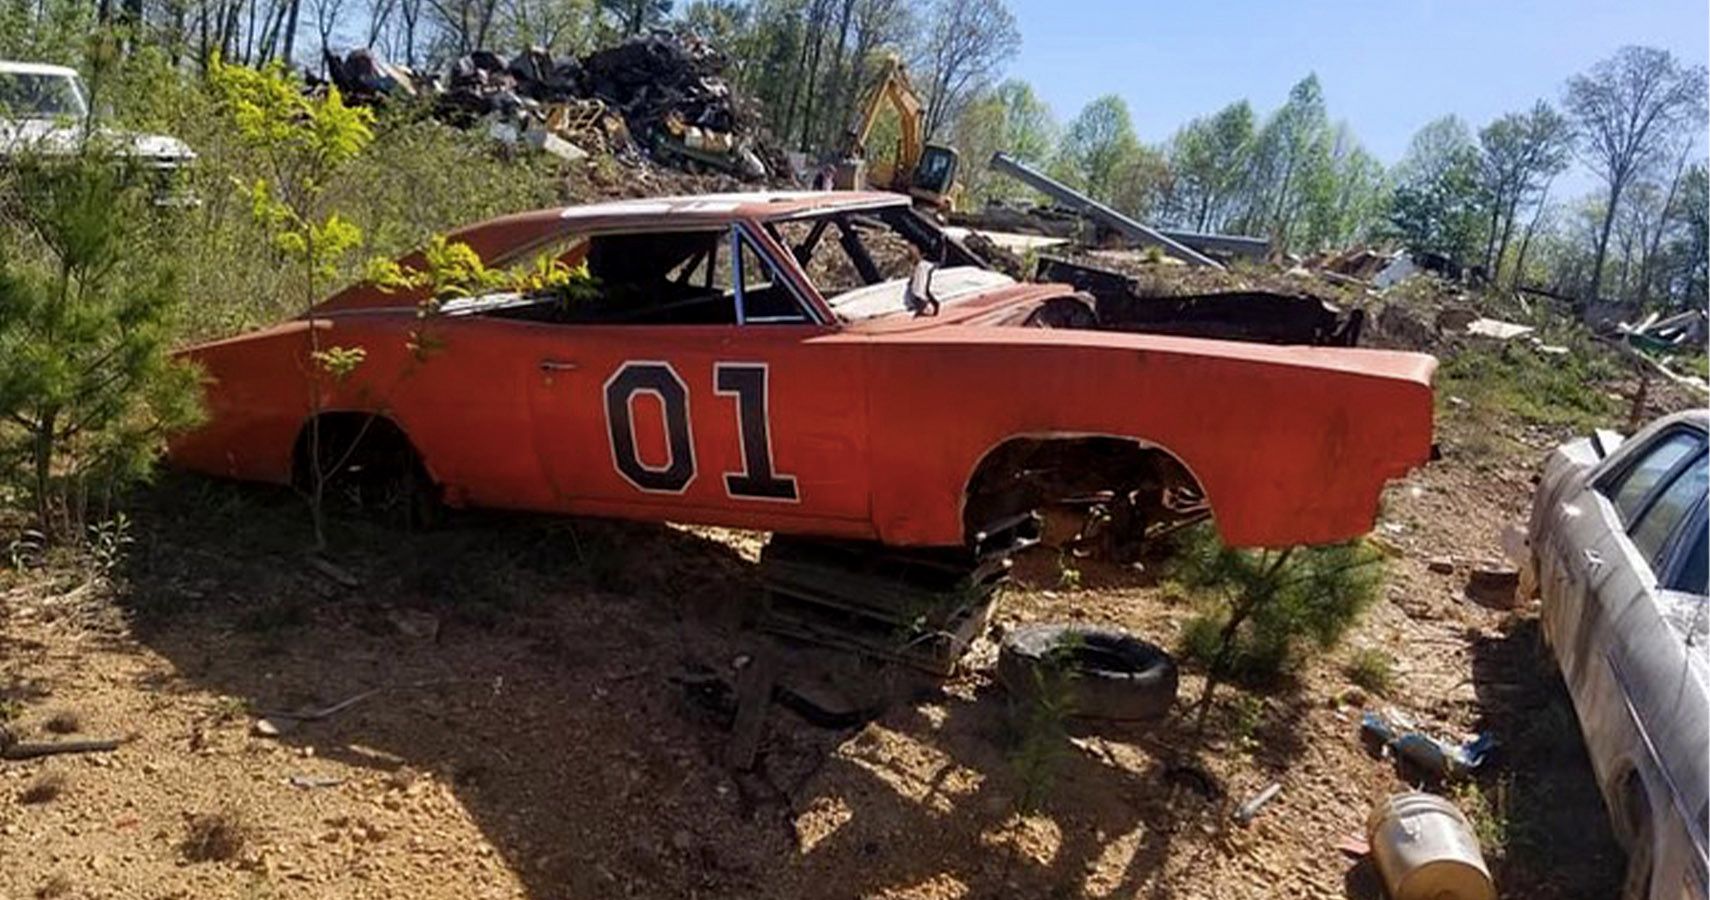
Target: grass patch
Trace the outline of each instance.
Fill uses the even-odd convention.
[[[1597,349],[1577,341],[1566,354],[1545,355],[1513,342],[1496,349],[1466,348],[1445,359],[1439,372],[1437,397],[1442,404],[1452,396],[1463,399],[1474,422],[1493,426],[1502,419],[1516,417],[1535,425],[1568,427],[1580,432],[1611,423],[1618,415],[1620,403],[1606,394],[1605,387],[1619,380],[1624,374],[1622,367]]]
[[[1392,656],[1386,652],[1375,648],[1363,648],[1354,652],[1344,667],[1344,674],[1355,685],[1373,694],[1387,695],[1393,687],[1394,677],[1394,661]]]

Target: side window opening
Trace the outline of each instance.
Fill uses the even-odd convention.
[[[1688,519],[1710,490],[1710,467],[1706,467],[1706,457],[1700,452],[1684,468],[1676,466],[1677,470],[1630,527],[1628,533],[1635,546],[1649,563],[1654,573],[1660,578],[1666,574],[1668,559],[1665,555],[1671,546],[1671,539],[1681,532]],[[1704,548],[1698,547],[1697,552],[1702,555]]]
[[[1678,431],[1661,437],[1634,462],[1614,478],[1597,488],[1613,502],[1623,526],[1631,526],[1644,511],[1646,505],[1655,494],[1657,486],[1664,483],[1703,443],[1698,436],[1686,431]]]
[[[585,265],[597,288],[592,297],[568,300],[556,296],[488,298],[473,303],[472,314],[558,324],[653,325],[702,325],[735,324],[736,318],[729,267],[721,263],[729,238],[726,229],[708,230],[593,235],[571,248]]]
[[[802,304],[784,277],[739,229],[733,229],[736,239],[732,265],[738,285],[739,321],[744,324],[758,325],[771,324],[800,324],[812,321]]]

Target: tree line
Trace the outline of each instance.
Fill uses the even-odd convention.
[[[1151,144],[1141,139],[1119,93],[1098,97],[1061,124],[1029,83],[999,77],[1020,48],[1021,36],[1005,0],[631,0],[117,0],[45,0],[0,6],[0,54],[72,59],[88,30],[110,23],[192,72],[215,56],[249,65],[298,58],[315,67],[323,50],[365,46],[414,67],[433,71],[469,49],[542,46],[558,54],[577,54],[654,27],[698,32],[726,54],[731,83],[752,102],[776,144],[814,161],[843,150],[857,108],[890,57],[904,61],[923,100],[926,133],[963,151],[964,205],[1038,200],[985,166],[993,151],[1006,150],[1128,214],[1181,229],[1263,236],[1284,252],[1306,254],[1360,244],[1379,244],[1442,255],[1504,285],[1523,282],[1574,296],[1681,305],[1705,303],[1707,279],[1705,147],[1697,139],[1706,118],[1705,69],[1684,65],[1663,50],[1629,46],[1565,82],[1559,95],[1473,128],[1453,115],[1426,124],[1414,137],[1404,158],[1388,168],[1363,147],[1350,125],[1330,117],[1323,85],[1310,73],[1293,86],[1282,106],[1265,112],[1240,99]],[[1596,176],[1603,187],[1588,196],[1566,197],[1553,188],[1575,164]]]

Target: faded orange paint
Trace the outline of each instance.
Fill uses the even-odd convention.
[[[324,409],[378,412],[401,426],[450,504],[688,522],[929,546],[963,544],[962,504],[969,479],[984,455],[1011,437],[1108,434],[1162,446],[1184,462],[1204,486],[1225,541],[1238,546],[1277,546],[1348,539],[1371,529],[1383,484],[1427,460],[1432,438],[1432,356],[1379,350],[1271,346],[1162,336],[1012,327],[1043,300],[1071,292],[1062,285],[1015,285],[945,307],[940,316],[917,318],[904,313],[834,325],[564,325],[474,316],[442,317],[431,324],[443,349],[421,363],[406,349],[407,334],[421,324],[407,298],[357,284],[316,307],[312,321],[323,345],[361,346],[368,357],[347,384],[325,384]],[[172,443],[171,458],[179,466],[219,476],[278,483],[290,480],[292,447],[309,414],[309,317],[184,352],[208,371],[208,424]],[[906,204],[892,195],[839,193],[647,201],[512,215],[453,234],[495,264],[589,231],[748,225],[781,272],[832,322],[835,316],[791,258],[758,227],[768,218],[842,206]],[[695,477],[677,494],[638,489],[615,465],[601,388],[628,360],[665,362],[685,386]],[[714,367],[721,362],[766,365],[772,469],[796,481],[796,500],[732,496],[724,477],[745,471],[737,398],[715,389]],[[639,393],[631,404],[637,456],[658,468],[670,458],[659,399]]]

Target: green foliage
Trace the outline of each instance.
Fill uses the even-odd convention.
[[[1350,681],[1369,692],[1380,695],[1388,694],[1393,687],[1394,677],[1394,660],[1391,655],[1377,648],[1363,648],[1352,653],[1343,671]]]
[[[1127,105],[1119,95],[1111,94],[1092,100],[1067,127],[1053,165],[1056,174],[1098,199],[1110,202],[1121,178],[1141,152],[1141,145],[1135,134]]]
[[[323,210],[322,197],[332,180],[374,140],[370,110],[345,106],[336,87],[315,95],[305,94],[281,63],[258,70],[224,64],[215,59],[209,73],[209,82],[238,138],[261,157],[263,174],[240,188],[251,204],[251,214],[273,237],[274,246],[288,258],[299,261],[309,275],[307,302],[314,302],[314,281],[332,277],[343,259],[363,242],[360,228],[337,213]]]
[[[1066,642],[1056,647],[1037,665],[1029,669],[1034,682],[1029,698],[1012,702],[1009,709],[1013,741],[1008,761],[1022,787],[1014,805],[1023,813],[1035,811],[1049,794],[1058,773],[1070,750],[1068,721],[1074,714],[1075,644]]]
[[[72,155],[22,155],[12,158],[12,180],[0,199],[9,214],[0,232],[0,484],[28,496],[40,529],[52,539],[78,538],[92,515],[102,519],[113,493],[148,473],[161,439],[199,420],[197,372],[169,355],[183,300],[170,256],[159,251],[177,227],[169,212],[154,208],[150,186],[140,173],[93,137]]]
[[[1478,782],[1469,780],[1457,783],[1451,787],[1451,795],[1457,807],[1466,815],[1483,852],[1495,860],[1504,857],[1511,843],[1516,836],[1511,807],[1510,797],[1513,792],[1513,774],[1504,774],[1490,786],[1481,786]]]
[[[1036,165],[1045,165],[1055,148],[1057,127],[1049,108],[1025,81],[1010,79],[973,101],[955,123],[954,142],[962,157],[960,181],[975,208],[993,200],[1015,200],[1026,196],[1027,188],[1015,180],[991,171],[986,163],[995,152],[1001,151]]]
[[[1183,656],[1205,663],[1215,679],[1228,676],[1259,683],[1292,669],[1311,653],[1333,647],[1373,601],[1383,578],[1382,554],[1362,542],[1266,551],[1242,550],[1223,546],[1210,525],[1199,525],[1184,534],[1181,551],[1172,576],[1182,589],[1199,600],[1202,611],[1186,625],[1182,641]]]
[[[1397,184],[1391,198],[1385,233],[1412,251],[1442,254],[1467,265],[1479,260],[1487,230],[1485,209],[1489,200],[1480,181],[1480,157],[1463,123],[1451,115],[1428,124],[1413,137],[1408,156],[1396,170]]]
[[[1490,421],[1516,416],[1532,424],[1569,427],[1578,432],[1609,425],[1619,412],[1619,404],[1600,387],[1618,379],[1622,370],[1604,353],[1590,346],[1588,338],[1570,342],[1568,354],[1544,355],[1524,346],[1510,343],[1494,349],[1468,347],[1443,360],[1438,377],[1438,397],[1458,397],[1466,402],[1470,415]]]

